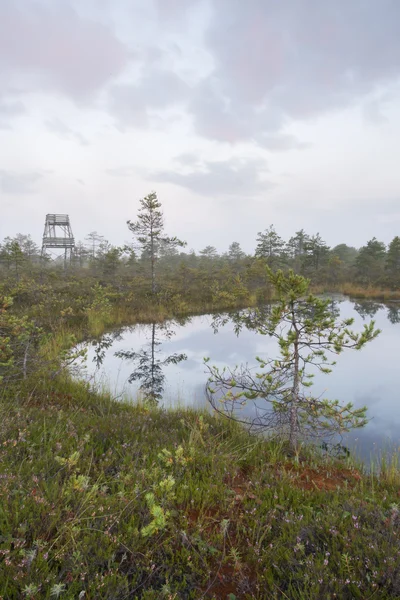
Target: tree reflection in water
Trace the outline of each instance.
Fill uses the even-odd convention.
[[[374,317],[379,310],[387,309],[387,313],[386,316],[390,323],[394,325],[400,323],[400,303],[387,303],[385,304],[373,301],[363,301],[354,303],[354,308],[359,315],[364,319],[370,318]]]
[[[167,356],[162,351],[162,344],[172,338],[175,334],[176,325],[183,326],[190,322],[190,317],[165,323],[154,323],[144,326],[149,341],[138,350],[120,351],[113,353],[118,357],[131,362],[133,369],[128,379],[129,383],[140,382],[140,390],[145,400],[157,403],[162,399],[166,380],[165,369],[168,365],[177,364],[187,359],[186,354],[178,353]],[[230,323],[238,336],[243,328],[255,331],[259,329],[260,324],[271,312],[274,304],[266,304],[255,309],[247,309],[226,314],[214,314],[211,325],[215,333],[226,324]],[[380,310],[384,309],[388,320],[392,325],[400,323],[400,303],[384,304],[374,301],[353,301],[354,310],[364,319],[374,317]],[[98,369],[103,362],[114,342],[122,340],[127,329],[123,328],[105,335],[99,340],[90,343],[94,349],[94,356],[93,361]],[[334,316],[338,316],[340,305],[345,299],[338,296],[333,296],[330,308]],[[138,330],[136,325],[131,331]]]
[[[400,305],[398,304],[392,304],[387,306],[388,314],[387,312],[387,317],[391,324],[399,324],[400,322]]]
[[[271,315],[275,304],[272,302],[254,308],[244,309],[228,313],[214,313],[211,326],[215,333],[218,333],[219,329],[228,324],[233,324],[233,328],[236,335],[239,335],[242,329],[244,328],[250,331],[259,331],[265,322]],[[328,308],[333,318],[339,318],[340,314],[339,304],[345,300],[340,297],[331,298]],[[303,312],[308,311],[309,318],[313,318],[313,314],[309,307],[304,302]]]
[[[108,349],[112,346],[115,341],[120,341],[123,337],[123,330],[119,329],[105,335],[100,338],[102,339],[91,341],[90,343],[94,348],[94,354],[93,361],[96,366],[96,370],[98,370],[102,364],[106,356]]]
[[[384,304],[373,301],[363,301],[359,302],[355,302],[354,307],[355,311],[361,316],[363,320],[369,318],[373,318],[379,310],[385,308]]]
[[[150,341],[138,351],[116,351],[115,356],[132,362],[136,367],[129,377],[127,382],[132,383],[136,381],[141,381],[140,390],[145,401],[150,403],[157,404],[162,398],[165,381],[165,377],[164,368],[172,364],[177,364],[187,359],[186,353],[175,353],[163,358],[161,348],[163,342],[172,338],[175,333],[172,328],[173,323],[169,322],[167,323],[152,323],[150,327]],[[187,323],[189,319],[179,321],[179,325],[183,325]]]

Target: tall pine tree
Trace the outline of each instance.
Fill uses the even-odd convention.
[[[156,266],[161,250],[167,248],[172,248],[185,246],[186,242],[181,241],[176,237],[169,237],[164,235],[164,219],[160,203],[155,192],[152,192],[144,198],[140,200],[140,207],[137,221],[133,222],[129,220],[127,222],[128,227],[134,236],[138,244],[142,251],[142,255],[149,257],[151,278],[151,289],[153,294],[157,291],[156,276]]]
[[[397,288],[400,287],[400,237],[396,236],[389,245],[386,257],[385,269],[387,274],[388,280],[388,284]]]

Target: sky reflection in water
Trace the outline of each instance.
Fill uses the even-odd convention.
[[[153,375],[163,404],[173,406],[178,404],[199,407],[206,406],[205,388],[207,372],[203,362],[204,357],[209,357],[212,365],[233,367],[241,362],[252,367],[256,365],[255,356],[277,357],[277,344],[275,340],[244,329],[237,338],[232,322],[228,322],[215,333],[211,326],[213,318],[210,314],[161,325],[137,325],[103,337],[101,344],[90,345],[88,349],[87,372],[97,383],[107,386],[116,397],[122,395],[137,398],[140,387],[148,390]],[[374,302],[354,302],[337,297],[341,319],[352,317],[356,320],[353,327],[357,331],[373,317],[382,332],[379,337],[360,351],[346,351],[337,358],[337,363],[331,375],[316,374],[312,394],[346,402],[351,401],[357,406],[367,405],[370,421],[366,428],[352,432],[342,442],[352,447],[355,442],[359,453],[365,460],[376,446],[381,447],[394,443],[400,446],[400,396],[399,392],[400,376],[400,304],[387,306]],[[115,355],[123,352],[134,353],[133,360],[124,359]],[[151,343],[154,335],[154,369],[151,368]],[[134,374],[140,372],[145,375],[138,379]],[[177,361],[172,358],[178,356],[183,358]],[[250,415],[251,409],[250,404],[246,411]],[[143,366],[143,359],[148,362]]]

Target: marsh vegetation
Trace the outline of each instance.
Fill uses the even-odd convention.
[[[330,598],[400,597],[399,497],[400,477],[396,455],[368,471],[351,456],[333,457],[325,447],[306,444],[310,411],[315,406],[319,423],[344,420],[345,397],[337,405],[320,403],[319,398],[297,394],[307,381],[304,360],[329,370],[325,357],[329,343],[341,356],[345,346],[365,347],[359,356],[377,344],[372,297],[397,297],[400,264],[390,258],[395,254],[396,243],[387,250],[373,242],[357,252],[327,248],[319,238],[297,234],[286,246],[274,237],[273,227],[260,236],[255,256],[246,256],[235,243],[223,257],[210,246],[199,254],[177,252],[177,239],[164,237],[162,226],[151,250],[147,245],[115,248],[102,242],[85,256],[82,248],[70,268],[37,259],[36,249],[24,238],[3,241],[0,292],[1,464],[0,487],[0,596],[8,600],[24,598],[113,599],[290,598],[296,600]],[[277,332],[277,349],[270,362],[260,356],[256,389],[242,389],[250,402],[262,394],[286,420],[279,436],[258,437],[236,422],[210,411],[185,407],[169,409],[162,404],[163,369],[182,366],[186,349],[178,344],[169,358],[157,353],[158,342],[169,333],[168,319],[184,319],[189,315],[235,311],[237,324],[254,325],[247,332],[265,344]],[[88,382],[74,380],[70,371],[88,352],[81,343],[94,340],[100,363],[124,326],[151,323],[151,347],[126,349],[122,357],[131,368],[132,380],[142,387],[142,401],[134,403],[93,390]],[[353,334],[349,316],[339,318],[319,293],[347,288],[353,280],[369,303],[359,305],[364,317]],[[225,400],[241,401],[242,380],[232,373],[223,378]],[[293,353],[298,325],[306,337],[303,355]],[[345,426],[362,425],[367,415],[356,407]],[[211,367],[210,393],[221,373]],[[399,319],[395,304],[389,312],[394,328]],[[293,314],[288,327],[280,329],[281,321]]]

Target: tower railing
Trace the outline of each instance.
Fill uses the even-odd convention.
[[[66,265],[68,261],[71,262],[75,251],[75,240],[73,235],[69,217],[69,215],[63,214],[47,214],[46,216],[44,232],[42,242],[42,257],[45,256],[48,249],[65,249],[64,257],[65,265]]]

